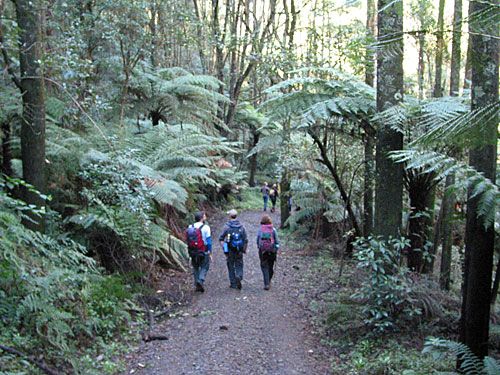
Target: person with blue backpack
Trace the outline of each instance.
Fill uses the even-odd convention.
[[[222,233],[219,238],[227,261],[227,265],[230,283],[230,287],[236,289],[242,289],[243,271],[243,255],[247,251],[248,241],[245,228],[242,225],[237,218],[238,212],[233,209],[227,212],[229,216],[230,220],[226,223]]]
[[[212,247],[211,231],[209,226],[205,222],[207,218],[205,212],[201,211],[195,214],[195,223],[189,226],[186,231],[186,235],[188,250],[193,268],[193,273],[195,286],[195,290],[199,292],[204,292],[204,282],[210,266]]]
[[[270,290],[270,284],[274,274],[274,267],[279,247],[279,241],[277,232],[272,223],[270,216],[264,215],[261,219],[260,227],[257,236],[257,246],[259,250],[259,258],[264,281],[264,290]]]

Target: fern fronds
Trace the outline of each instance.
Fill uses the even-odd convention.
[[[424,151],[412,149],[391,152],[390,157],[397,162],[406,163],[406,168],[411,169],[422,170],[422,173],[437,173],[436,180],[440,180],[451,174],[457,174],[463,178],[457,178],[457,182],[449,189],[468,189],[471,193],[470,197],[479,197],[478,209],[477,216],[482,220],[484,227],[489,227],[495,223],[496,207],[500,202],[500,196],[497,185],[493,184],[490,179],[486,178],[478,171],[466,164],[444,154],[433,151]]]

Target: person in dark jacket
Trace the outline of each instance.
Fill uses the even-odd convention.
[[[248,240],[245,229],[237,218],[238,212],[232,208],[228,213],[230,220],[227,222],[219,239],[224,250],[224,253],[226,257],[230,284],[230,288],[241,289],[242,287],[241,281],[243,280],[243,255],[246,251],[248,244]]]
[[[275,212],[276,204],[278,196],[278,188],[276,184],[273,184],[271,189],[270,190],[269,197],[271,201],[272,205],[271,212]]]
[[[279,241],[277,232],[272,223],[270,216],[264,215],[261,220],[261,224],[257,236],[257,245],[259,249],[259,258],[264,281],[264,289],[269,291],[271,281],[274,274],[274,265],[279,247]]]

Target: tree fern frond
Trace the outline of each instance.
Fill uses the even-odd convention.
[[[495,224],[496,206],[499,202],[500,196],[497,185],[493,184],[490,179],[486,178],[478,171],[466,164],[446,155],[433,151],[424,151],[412,149],[391,152],[390,157],[397,162],[406,163],[406,169],[412,169],[423,170],[423,173],[437,172],[437,180],[441,179],[452,173],[456,173],[461,176],[451,188],[469,189],[471,193],[471,197],[479,197],[477,217],[481,219],[485,228]]]

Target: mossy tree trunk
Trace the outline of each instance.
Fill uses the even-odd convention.
[[[403,98],[403,2],[388,0],[378,0],[378,41],[384,46],[379,50],[377,58],[377,110],[381,111],[398,104]],[[379,123],[376,146],[376,178],[375,201],[375,223],[374,230],[376,234],[384,236],[397,236],[400,231],[402,216],[403,177],[403,165],[395,163],[388,158],[388,153],[392,151],[402,149],[404,136],[400,133]]]
[[[15,2],[19,36],[20,71],[21,75],[20,83],[23,103],[23,111],[21,129],[21,155],[23,167],[23,179],[44,194],[47,187],[45,141],[45,88],[42,62],[43,56],[42,36],[43,32],[43,2],[39,0],[18,0]],[[42,206],[44,202],[38,195],[24,188],[23,197],[26,202]],[[36,223],[26,220],[26,225],[34,229],[43,231],[43,220],[36,217]]]

